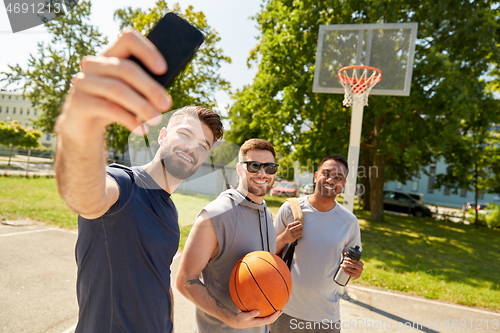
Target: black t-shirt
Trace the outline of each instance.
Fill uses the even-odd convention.
[[[79,320],[75,333],[113,333],[117,332],[146,333],[171,332],[173,325],[171,321],[170,266],[179,246],[179,231],[177,211],[168,193],[159,187],[149,175],[140,167],[130,168],[114,164],[107,167],[107,174],[117,182],[120,192],[117,202],[101,217],[91,220],[78,216],[79,235],[76,247],[76,259],[78,268],[77,293],[79,308]]]

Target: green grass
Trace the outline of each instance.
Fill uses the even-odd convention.
[[[445,300],[461,304],[500,310],[500,231],[482,227],[476,230],[473,226],[416,217],[386,214],[384,223],[369,222],[369,212],[357,210],[355,212],[359,219],[362,233],[364,272],[356,282],[366,285],[401,291],[430,298]],[[57,192],[54,178],[45,178],[0,177],[0,219],[15,219],[28,218],[67,228],[76,228],[76,215],[67,208]],[[181,227],[181,249],[186,239],[199,210],[216,197],[174,193],[173,199],[179,211],[179,223]],[[266,197],[266,201],[274,217],[286,198]]]
[[[472,226],[421,218],[386,214],[384,223],[369,222],[369,213],[365,211],[356,211],[361,226],[363,250],[364,272],[357,282],[367,285],[402,291],[413,294],[435,299],[447,300],[456,303],[500,310],[500,231],[483,228],[476,229]]]
[[[271,196],[266,196],[265,199],[267,205],[269,209],[272,213],[273,214],[273,218],[276,217],[277,213],[278,213],[279,209],[286,200],[287,199],[283,197]]]
[[[46,222],[64,228],[77,228],[77,215],[68,208],[57,192],[55,178],[34,178],[12,177],[0,177],[0,219],[4,220],[13,219],[29,219]]]
[[[180,243],[179,247],[183,249],[188,235],[197,216],[201,209],[214,199],[216,198],[216,196],[204,195],[190,195],[178,193],[173,192],[172,199],[176,206],[179,213],[180,239]]]
[[[11,177],[0,177],[0,220],[21,219],[30,219],[45,222],[60,227],[72,229],[77,228],[77,215],[68,208],[57,192],[56,183],[54,178],[27,178],[15,176]],[[175,193],[172,197],[179,211],[179,223],[183,237],[186,238],[193,223],[200,210],[217,196],[205,195],[192,196],[184,194]],[[185,238],[182,243],[184,244]]]

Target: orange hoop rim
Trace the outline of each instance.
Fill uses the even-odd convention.
[[[382,71],[377,68],[369,66],[359,65],[352,65],[350,66],[346,66],[339,69],[338,74],[338,79],[342,82],[348,84],[358,84],[356,83],[365,84],[375,84],[380,82],[382,75]],[[359,69],[370,70],[374,71],[378,73],[374,77],[362,78],[355,78],[341,73],[346,72],[352,69]]]

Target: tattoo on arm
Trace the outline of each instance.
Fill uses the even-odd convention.
[[[189,280],[185,282],[186,287],[187,286],[189,286],[193,285],[198,284],[204,287],[206,286],[198,279],[192,279],[194,280]]]
[[[227,307],[213,295],[199,279],[192,279],[194,280],[190,280],[186,281],[185,285],[187,286],[196,285],[196,284],[200,285],[205,288],[209,296],[213,298],[219,308],[226,309]]]

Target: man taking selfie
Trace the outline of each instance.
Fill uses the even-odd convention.
[[[179,231],[177,211],[170,197],[183,180],[196,172],[206,158],[213,143],[223,136],[223,128],[219,116],[213,111],[200,107],[186,107],[174,113],[158,137],[159,148],[152,161],[145,165],[131,168],[119,165],[106,166],[104,139],[107,125],[117,122],[133,132],[136,128],[147,130],[147,125],[140,126],[145,121],[158,126],[161,113],[171,108],[172,102],[165,89],[128,57],[135,56],[152,72],[159,75],[166,71],[167,65],[163,57],[151,42],[132,29],[126,29],[117,42],[99,56],[84,58],[81,63],[81,72],[76,75],[56,125],[57,143],[55,167],[58,190],[68,206],[78,214],[79,233],[76,248],[76,259],[78,268],[77,293],[79,308],[79,319],[75,333],[120,332],[173,332],[170,266],[179,244]]]

